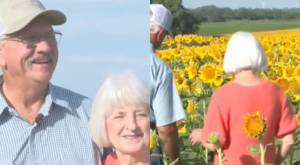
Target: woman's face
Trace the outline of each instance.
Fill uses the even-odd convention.
[[[148,107],[144,106],[124,106],[122,107],[115,107],[110,115],[106,118],[106,126],[108,138],[112,144],[115,149],[122,153],[127,154],[133,154],[149,148],[149,140],[150,126],[149,111]]]

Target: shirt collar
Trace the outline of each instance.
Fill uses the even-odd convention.
[[[68,101],[65,93],[62,93],[62,90],[60,90],[61,88],[56,86],[51,83],[49,83],[49,92],[48,92],[51,97],[52,102],[62,107],[63,107],[71,112],[72,112],[72,107],[71,109],[70,105],[69,101]]]
[[[48,93],[47,93],[44,104],[42,105],[40,114],[41,113],[45,116],[47,116],[51,107],[51,104],[54,103],[65,108],[70,111],[72,111],[71,110],[67,101],[62,99],[60,99],[58,90],[57,90],[55,86],[50,83],[49,84]],[[2,115],[2,114],[6,108],[10,108],[9,107],[5,99],[1,93],[0,96],[0,115]],[[3,77],[1,74],[0,76],[0,83],[1,85],[3,81]]]
[[[0,102],[0,115],[4,112],[5,108],[7,108],[8,107],[6,102],[1,93]]]
[[[0,94],[0,115],[4,112],[5,108],[9,107],[8,106],[5,99],[4,98],[1,92]],[[2,74],[1,76],[0,74],[0,88],[2,88],[3,78]]]

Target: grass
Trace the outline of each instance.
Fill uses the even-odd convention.
[[[300,28],[300,20],[289,21],[287,20],[263,20],[255,21],[244,20],[240,21],[234,21],[220,22],[200,23],[198,33],[202,35],[218,35],[232,33],[240,30],[245,31],[253,32],[264,31],[280,30],[296,28]]]

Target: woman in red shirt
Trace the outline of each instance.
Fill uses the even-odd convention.
[[[259,155],[255,156],[251,155],[248,150],[248,145],[258,145],[259,140],[248,137],[243,129],[243,119],[249,113],[254,113],[259,111],[266,121],[266,129],[263,135],[264,144],[272,144],[267,146],[265,159],[267,163],[276,164],[280,164],[291,149],[295,142],[294,137],[294,133],[296,126],[292,109],[284,93],[270,81],[261,79],[259,73],[267,69],[267,63],[264,51],[260,44],[251,33],[245,32],[235,32],[229,41],[224,58],[224,62],[223,66],[226,73],[234,75],[234,80],[225,84],[214,92],[210,102],[205,120],[203,129],[194,129],[190,137],[192,144],[201,143],[206,147],[215,150],[216,146],[208,143],[208,135],[213,132],[218,133],[225,160],[224,165],[253,165],[260,164],[260,159]],[[281,149],[276,153],[276,147],[274,143],[275,138],[280,138],[282,141]],[[218,164],[217,156],[215,156],[214,164]]]

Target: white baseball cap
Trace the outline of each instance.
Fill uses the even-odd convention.
[[[22,29],[26,26],[33,20],[39,16],[43,15],[47,19],[49,20],[52,25],[60,25],[66,22],[66,18],[64,14],[61,12],[57,10],[49,10],[45,9],[45,8],[39,0],[0,0],[0,36],[3,35],[8,35],[16,32]]]
[[[170,11],[165,7],[161,4],[150,4],[150,22],[152,22],[160,26],[165,29],[168,33],[172,35],[172,33],[171,29],[173,21],[173,17]]]

